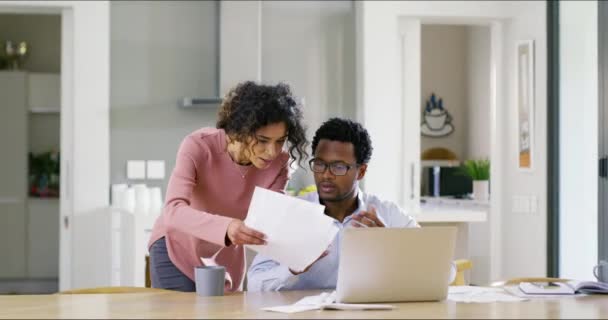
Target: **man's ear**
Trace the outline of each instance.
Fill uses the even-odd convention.
[[[363,164],[359,166],[357,174],[357,180],[361,180],[365,176],[367,168],[367,164]]]

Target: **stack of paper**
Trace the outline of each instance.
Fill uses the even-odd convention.
[[[334,290],[332,293],[325,293],[315,296],[309,296],[305,297],[291,305],[262,308],[262,310],[275,312],[288,313],[295,313],[314,310],[332,309],[333,310],[390,310],[396,308],[392,305],[380,304],[354,304],[336,303],[335,298],[336,294]]]
[[[480,287],[470,286],[450,286],[448,290],[448,300],[456,302],[473,303],[505,302],[514,302],[527,300],[513,295],[500,288]]]
[[[302,271],[316,260],[331,244],[339,229],[334,224],[332,219],[324,214],[324,206],[262,188],[256,187],[250,204],[245,224],[250,227],[266,234],[267,238],[267,245],[248,245],[247,247],[294,270]]]

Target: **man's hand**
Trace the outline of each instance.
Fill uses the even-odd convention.
[[[227,245],[244,245],[248,244],[253,245],[266,245],[266,236],[262,233],[254,229],[250,228],[245,225],[243,221],[236,219],[234,219],[228,226],[226,234],[227,241],[226,242]]]
[[[371,206],[371,209],[367,211],[363,211],[363,210],[356,214],[354,214],[352,219],[356,221],[353,225],[356,227],[386,227],[378,217],[375,208]]]
[[[327,250],[323,252],[319,258],[318,258],[302,271],[295,271],[291,269],[288,270],[294,275],[298,275],[308,271],[312,266],[315,263],[321,259],[329,254],[329,250]]]

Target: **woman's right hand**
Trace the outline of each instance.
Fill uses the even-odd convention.
[[[266,236],[262,233],[254,229],[250,228],[245,225],[243,221],[236,219],[234,219],[228,226],[226,235],[229,241],[231,242],[226,245],[247,245],[245,244],[254,245],[266,245]]]

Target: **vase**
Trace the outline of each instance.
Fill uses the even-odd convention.
[[[481,201],[485,201],[489,200],[489,180],[474,180],[473,183],[473,198],[476,200]]]

